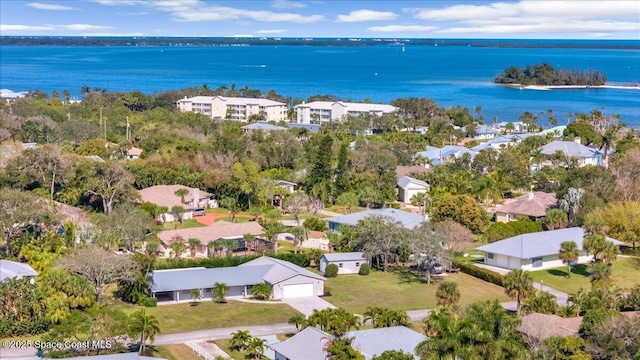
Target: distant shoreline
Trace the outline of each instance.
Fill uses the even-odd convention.
[[[581,89],[611,89],[634,90],[640,90],[640,84],[630,85],[600,85],[596,86],[588,85],[558,85],[554,86],[538,85],[532,85],[510,84],[498,84],[498,85],[510,88],[525,90],[549,91],[558,89],[562,90]]]

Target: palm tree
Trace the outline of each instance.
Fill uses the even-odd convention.
[[[169,210],[168,207],[164,206],[160,206],[159,208],[158,206],[158,211],[161,215],[163,226],[166,222],[166,214]]]
[[[233,348],[239,351],[244,351],[246,347],[247,347],[252,338],[248,330],[239,330],[233,333],[232,332],[231,344],[232,348]]]
[[[575,222],[576,216],[579,210],[580,202],[584,193],[584,190],[580,188],[569,188],[567,193],[559,202],[559,207],[563,210],[568,213],[569,224],[573,224]]]
[[[463,342],[464,333],[460,331],[461,326],[461,321],[456,314],[453,314],[447,310],[441,309],[436,309],[430,313],[428,317],[424,319],[425,329],[425,333],[428,339],[418,344],[414,352],[423,359],[431,357],[441,359],[449,358],[452,360],[459,358],[465,358],[466,353]]]
[[[212,240],[207,243],[207,252],[209,257],[212,257],[212,253],[215,255],[217,245],[216,240]]]
[[[178,261],[185,250],[185,246],[182,240],[180,242],[181,238],[178,239],[174,239],[177,240],[173,242],[170,246],[171,251],[174,253],[175,260]]]
[[[427,201],[430,195],[426,192],[419,192],[414,195],[410,200],[412,205],[421,207],[420,208],[420,214],[423,215],[425,214],[427,206]]]
[[[190,296],[192,300],[192,306],[197,306],[199,303],[201,299],[201,293],[200,289],[192,289],[190,292]]]
[[[212,293],[214,297],[214,301],[218,302],[219,303],[226,303],[226,296],[228,293],[228,287],[225,283],[216,282],[213,287],[212,289]]]
[[[189,238],[188,241],[189,250],[190,250],[191,259],[195,259],[198,246],[202,245],[201,244],[201,242],[199,239],[193,238]]]
[[[264,350],[267,344],[265,340],[255,337],[250,339],[247,345],[247,356],[251,359],[262,359],[264,354]]]
[[[294,240],[295,242],[295,246],[294,251],[297,255],[298,249],[304,241],[308,240],[308,238],[309,232],[307,228],[302,226],[298,226],[290,230],[291,234],[293,234],[295,238]]]
[[[329,340],[325,346],[324,350],[327,354],[327,360],[363,360],[366,358],[351,346],[353,338],[340,337],[336,337]]]
[[[295,325],[297,331],[299,331],[301,326],[305,320],[305,317],[301,314],[297,314],[288,319],[288,324],[293,325]]]
[[[439,284],[436,294],[437,302],[438,306],[453,307],[457,307],[459,303],[460,299],[460,292],[457,287],[457,283],[450,281],[444,281]]]
[[[259,300],[267,300],[271,297],[271,293],[272,291],[271,286],[265,283],[261,283],[254,285],[251,289],[251,294],[255,298]]]
[[[147,340],[153,343],[156,335],[161,333],[159,321],[155,315],[147,314],[145,308],[135,312],[131,315],[129,325],[130,330],[135,333],[140,333],[140,349],[139,353],[143,355]]]
[[[537,165],[536,170],[540,170],[542,160],[544,160],[545,156],[540,149],[534,149],[531,154],[531,161]]]
[[[179,196],[181,199],[181,203],[185,204],[185,196],[189,194],[189,190],[185,188],[181,188],[177,190],[176,190],[174,194],[177,196]],[[199,199],[194,199],[195,202],[199,201],[197,200]]]
[[[560,209],[551,209],[546,212],[545,217],[545,224],[547,229],[549,230],[562,229],[566,227],[568,222],[567,213]]]
[[[520,269],[515,269],[511,271],[504,277],[503,286],[507,295],[516,300],[517,304],[517,315],[519,315],[522,301],[530,296],[534,294],[533,279],[530,272]]]
[[[181,224],[183,221],[183,215],[185,211],[183,207],[178,205],[176,205],[171,208],[171,212],[174,216],[174,229],[177,228],[178,220]]]
[[[572,277],[571,276],[571,263],[578,260],[579,256],[578,248],[576,242],[572,241],[566,241],[561,243],[559,257],[562,261],[562,262],[567,264],[568,270],[568,278]]]

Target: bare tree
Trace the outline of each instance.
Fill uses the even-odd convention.
[[[92,284],[97,301],[99,302],[105,286],[111,283],[121,280],[133,281],[140,272],[137,264],[129,255],[118,255],[94,245],[88,246],[90,247],[78,249],[75,254],[64,258],[59,261],[59,266],[75,274],[83,276]]]
[[[453,253],[461,251],[468,245],[473,243],[473,236],[470,230],[459,223],[451,220],[447,220],[439,223],[435,226],[436,232],[440,234],[444,239],[443,244],[443,248],[448,250]]]
[[[127,199],[134,199],[137,195],[133,186],[133,176],[119,163],[96,164],[90,187],[86,193],[98,197],[102,202],[104,211],[107,215],[112,211],[114,203]]]
[[[393,259],[394,250],[402,246],[407,238],[407,232],[402,223],[396,221],[388,217],[376,215],[368,216],[357,224],[354,230],[354,241],[357,245],[355,247],[365,252],[366,256],[370,260],[375,257],[379,257],[383,262],[383,270],[387,271],[389,261]]]
[[[285,198],[283,209],[293,216],[297,223],[297,226],[300,226],[300,215],[308,210],[310,202],[309,198],[306,194],[300,193],[295,193]]]

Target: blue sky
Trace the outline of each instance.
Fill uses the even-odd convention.
[[[0,35],[144,36],[284,37],[399,38],[530,38],[553,39],[640,39],[640,1],[634,0],[573,0],[457,1],[381,1],[351,1],[335,0],[313,1],[277,0],[227,1],[189,0],[87,0],[83,1],[63,0],[1,0],[0,5]]]

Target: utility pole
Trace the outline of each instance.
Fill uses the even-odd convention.
[[[130,140],[130,127],[129,118],[127,115],[126,120],[127,121],[126,128],[126,138],[129,142]]]

